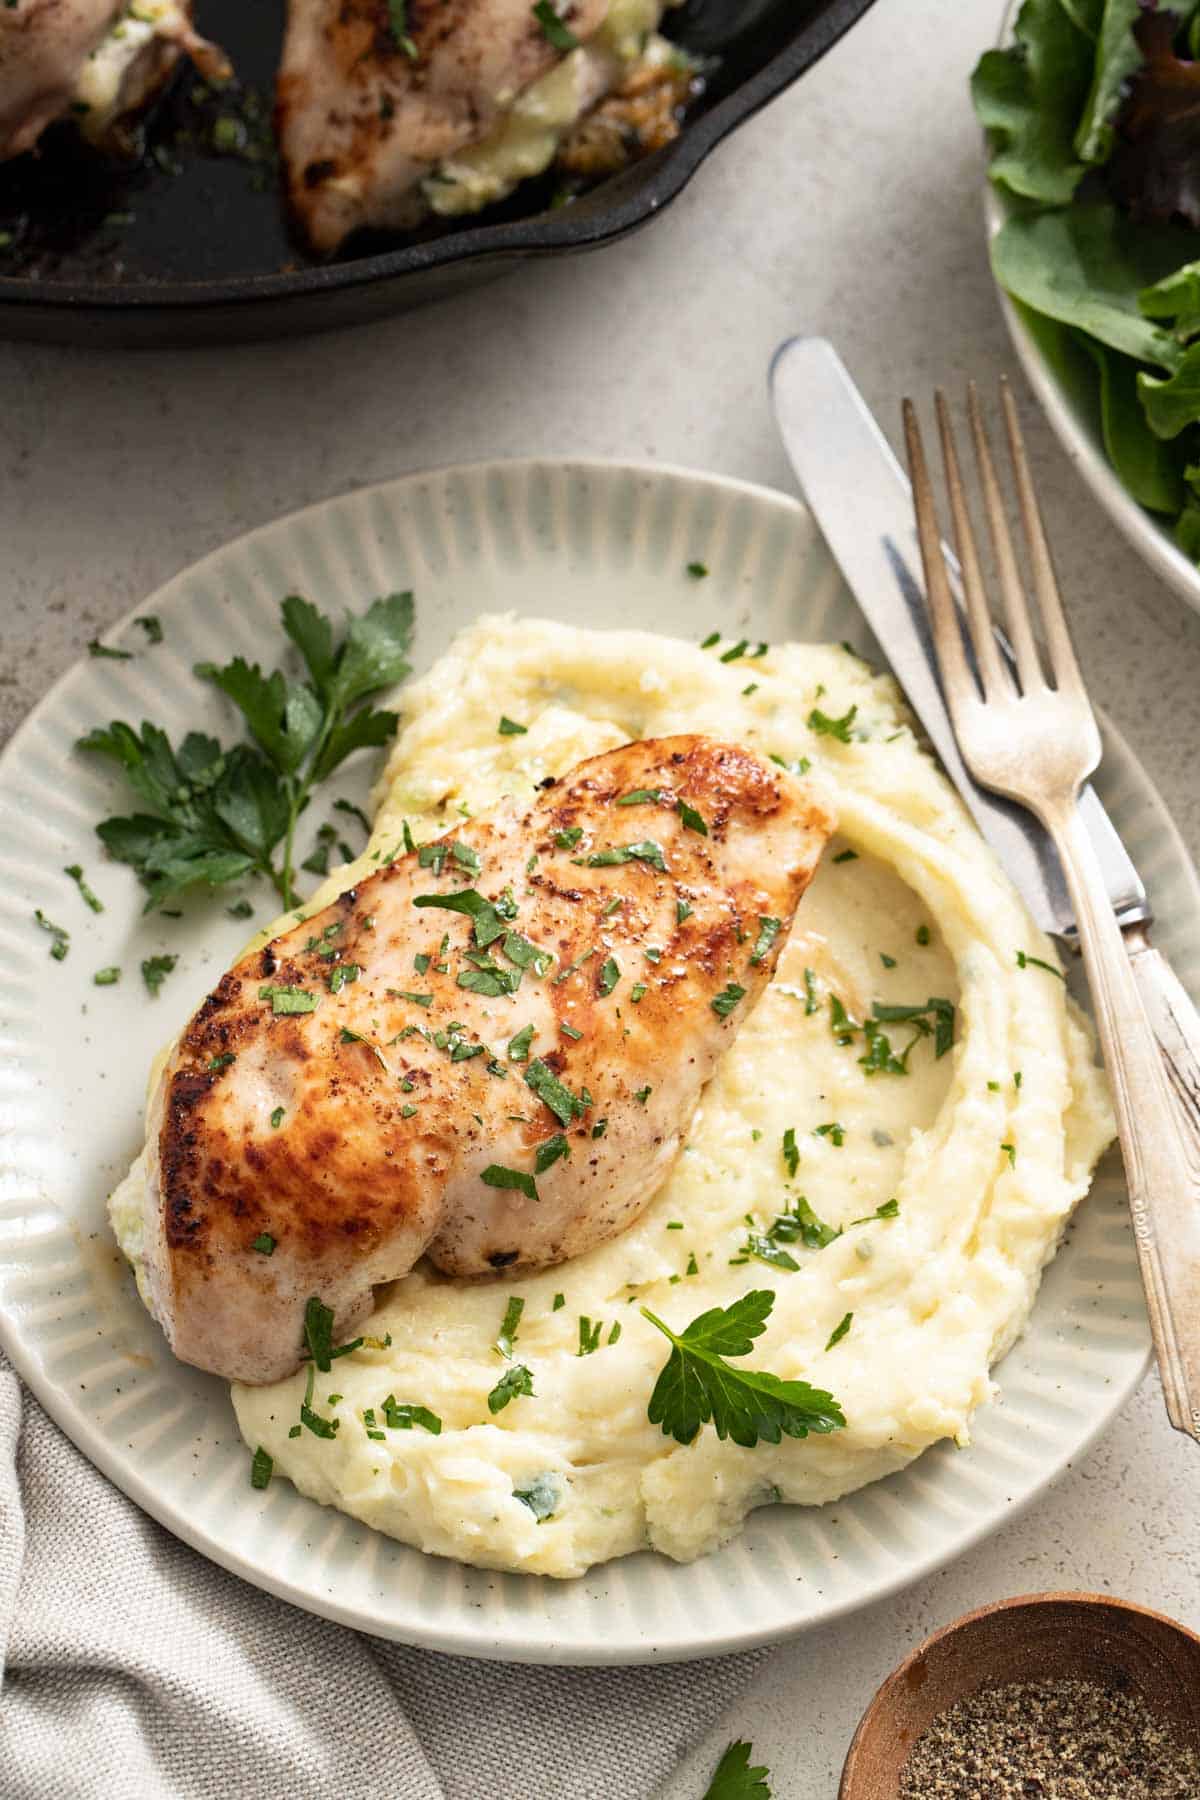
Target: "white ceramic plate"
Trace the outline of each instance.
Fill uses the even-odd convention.
[[[997,291],[1009,334],[1021,365],[1062,447],[1097,500],[1133,548],[1191,606],[1200,612],[1200,568],[1178,548],[1168,527],[1139,504],[1124,487],[1108,459],[1102,437],[1095,377],[1090,377],[1075,388],[1068,386],[1046,359],[1019,306],[997,284]],[[984,211],[989,245],[1008,216],[1005,201],[989,181],[985,183]],[[1005,12],[999,42],[1009,43],[1019,0],[1011,0]]]
[[[529,461],[422,474],[328,502],[249,534],[182,574],[139,610],[160,616],[166,641],[151,650],[129,620],[109,640],[139,652],[135,661],[86,660],[69,672],[21,728],[0,767],[0,1335],[18,1370],[78,1446],[139,1504],[203,1553],[269,1591],[350,1626],[438,1649],[514,1660],[601,1663],[700,1656],[765,1642],[848,1611],[942,1565],[1031,1499],[1108,1423],[1145,1370],[1148,1340],[1121,1183],[1102,1174],[1046,1280],[1028,1335],[1001,1367],[1002,1401],[980,1413],[971,1449],[937,1448],[901,1474],[825,1509],[761,1510],[727,1549],[686,1568],[647,1553],[602,1567],[575,1583],[487,1573],[417,1553],[300,1497],[285,1479],[253,1492],[225,1385],[175,1362],[136,1296],[106,1229],[104,1197],[138,1145],[145,1070],[153,1052],[201,999],[248,934],[214,899],[194,901],[179,921],[142,917],[142,895],[128,869],[103,862],[92,828],[118,795],[104,769],[72,747],[96,721],[151,716],[177,733],[200,724],[228,731],[215,696],[190,673],[196,660],[233,654],[277,659],[279,598],[299,590],[331,610],[409,585],[418,596],[417,668],[424,667],[480,608],[506,608],[594,625],[647,626],[695,640],[713,627],[755,638],[848,639],[869,654],[875,650],[807,512],[784,495],[682,471]],[[1198,976],[1200,897],[1192,868],[1153,790],[1127,748],[1111,739],[1100,786],[1147,879],[1163,922],[1159,938],[1186,980]],[[181,961],[157,1000],[148,999],[136,968],[142,956],[176,950]],[[54,963],[32,917],[37,905],[73,932],[68,959]],[[107,907],[93,917],[61,870],[82,861]],[[113,963],[126,971],[119,986],[95,989],[92,972]],[[702,584],[685,574],[694,558],[712,571]]]

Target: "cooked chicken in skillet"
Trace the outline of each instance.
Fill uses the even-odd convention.
[[[410,0],[406,9],[386,0],[290,0],[284,50],[277,86],[276,118],[289,203],[315,249],[331,250],[360,225],[401,230],[414,224],[426,210],[417,183],[441,160],[486,135],[507,104],[561,58],[528,0]],[[571,0],[562,13],[563,42],[590,35],[604,19],[609,0]]]
[[[373,1286],[404,1275],[422,1253],[455,1277],[550,1264],[577,1255],[626,1228],[649,1201],[679,1149],[701,1089],[768,980],[833,822],[803,786],[745,748],[683,735],[629,745],[583,763],[527,806],[505,809],[400,858],[232,969],[196,1014],[166,1068],[152,1108],[144,1242],[153,1308],[180,1358],[230,1378],[268,1383],[297,1367],[306,1299],[317,1294],[349,1334],[371,1309]]]
[[[124,149],[127,126],[162,86],[183,54],[191,53],[206,73],[216,76],[230,72],[222,55],[193,31],[191,0],[8,0],[0,9],[0,158],[12,157],[32,148],[50,122],[70,112],[88,139],[105,149]]]

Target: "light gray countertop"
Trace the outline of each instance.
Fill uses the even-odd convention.
[[[728,142],[652,229],[602,254],[556,263],[436,308],[354,333],[197,353],[99,354],[0,344],[4,406],[0,736],[8,731],[94,634],[171,574],[225,539],[284,510],[418,466],[507,454],[597,454],[691,464],[787,488],[790,478],[766,408],[765,367],[776,342],[799,329],[832,337],[895,441],[901,395],[1014,367],[987,270],[980,206],[981,156],[965,93],[969,69],[994,32],[999,6],[977,0],[882,0],[806,80]],[[983,1547],[893,1601],[787,1645],[668,1793],[669,1800],[695,1800],[717,1750],[734,1734],[751,1737],[783,1800],[830,1800],[852,1727],[878,1681],[923,1634],[969,1607],[1003,1595],[1057,1587],[1112,1590],[1200,1624],[1200,1466],[1196,1449],[1170,1431],[1152,1378],[1097,1447],[1043,1499]],[[1200,622],[1140,564],[1095,506],[1018,385],[1053,541],[1091,687],[1142,756],[1194,851],[1200,841],[1200,792],[1193,770],[1200,729]]]

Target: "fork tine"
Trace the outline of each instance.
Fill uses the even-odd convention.
[[[991,453],[976,386],[973,381],[968,384],[968,409],[984,500],[1004,603],[1009,635],[1015,656],[1022,693],[1044,690],[1045,682],[1032,629],[1028,600],[1018,568],[1004,504]]]
[[[1053,678],[1057,688],[1087,703],[1085,690],[1064,611],[1041,515],[1034,490],[1014,399],[1007,378],[1001,377],[1001,398],[1018,499],[1027,540],[1034,587],[1040,610]]]
[[[936,390],[935,405],[953,524],[954,542],[960,567],[969,623],[969,632],[979,671],[985,699],[1012,692],[1011,680],[1000,658],[980,567],[977,544],[965,496],[949,411],[943,392]]]
[[[949,585],[941,543],[934,498],[915,409],[911,400],[905,397],[902,408],[907,457],[915,507],[932,633],[946,698],[956,730],[960,730],[962,714],[969,702],[978,698],[975,679],[966,658],[959,615]]]

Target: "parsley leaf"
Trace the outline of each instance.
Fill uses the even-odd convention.
[[[99,914],[105,910],[103,904],[87,882],[81,864],[66,865],[64,871],[75,883],[83,900],[92,912]]]
[[[561,1159],[569,1158],[570,1150],[566,1137],[561,1133],[557,1133],[537,1146],[535,1154],[535,1173],[540,1176],[557,1161]]]
[[[563,21],[551,0],[537,0],[531,10],[541,28],[543,36],[552,47],[563,52],[571,51],[579,46],[580,40]]]
[[[782,1140],[782,1153],[789,1178],[794,1178],[798,1170],[800,1155],[796,1141],[795,1131],[794,1127],[790,1127],[785,1130]]]
[[[49,934],[53,939],[48,953],[55,961],[64,961],[68,953],[70,942],[69,932],[49,919],[39,907],[34,914],[35,920],[41,929]]]
[[[1066,982],[1066,977],[1063,971],[1048,962],[1019,950],[1016,953],[1016,965],[1023,970],[1029,967],[1035,967],[1051,974]]]
[[[515,1398],[524,1396],[534,1397],[532,1375],[527,1366],[514,1364],[507,1369],[487,1396],[488,1411],[494,1415],[500,1412]]]
[[[406,0],[387,0],[389,27],[393,42],[398,50],[415,62],[418,58],[417,48],[407,29],[407,7]]]
[[[497,1352],[507,1359],[511,1358],[515,1341],[523,1314],[525,1305],[524,1297],[513,1295],[508,1300],[499,1333],[494,1346]]]
[[[216,686],[240,710],[254,741],[227,748],[203,734],[191,731],[175,748],[160,728],[145,722],[138,731],[120,720],[93,730],[79,741],[79,748],[115,761],[144,811],[104,820],[96,829],[112,857],[133,867],[148,894],[147,911],[198,882],[217,887],[256,871],[270,880],[288,907],[296,905],[294,843],[295,827],[315,788],[354,750],[384,744],[394,732],[395,715],[363,706],[368,696],[408,674],[406,653],[412,630],[412,595],[392,595],[376,601],[366,614],[351,620],[338,646],[330,621],[308,602],[291,596],[282,604],[282,625],[305,659],[310,681],[293,681],[278,669],[269,674],[238,656],[225,666],[198,664],[196,673]]]
[[[429,894],[415,896],[412,903],[416,908],[436,908],[464,914],[472,919],[475,942],[482,949],[486,948],[498,938],[506,934],[507,926],[496,904],[486,899],[477,890],[469,888],[443,895]]]
[[[141,962],[141,971],[145,985],[152,996],[157,996],[167,975],[173,971],[178,960],[175,955],[152,955]]]
[[[537,1201],[539,1196],[533,1176],[526,1172],[512,1169],[502,1165],[491,1164],[481,1172],[480,1179],[484,1184],[495,1189],[519,1191],[532,1201]]]
[[[259,1445],[252,1456],[250,1480],[252,1488],[264,1489],[269,1485],[273,1471],[273,1457]]]
[[[398,1403],[390,1393],[381,1404],[387,1428],[409,1430],[419,1425],[432,1435],[441,1435],[442,1422],[439,1416],[423,1406],[407,1403]]]
[[[596,867],[626,864],[635,860],[642,861],[662,872],[667,872],[662,847],[654,840],[645,840],[638,843],[611,848],[593,853],[586,859],[588,867]]]
[[[710,1420],[720,1437],[750,1449],[761,1441],[778,1444],[782,1435],[804,1439],[811,1432],[826,1434],[845,1425],[845,1418],[833,1396],[800,1380],[784,1380],[766,1371],[734,1368],[726,1359],[748,1355],[765,1327],[776,1297],[770,1290],[752,1290],[726,1308],[713,1308],[693,1320],[680,1335],[644,1307],[641,1314],[668,1338],[673,1349],[656,1383],[648,1407],[648,1419],[681,1444],[690,1444]]]
[[[558,1119],[561,1125],[568,1126],[586,1110],[585,1104],[568,1089],[541,1058],[535,1058],[530,1064],[525,1077],[526,1083]]]
[[[851,729],[857,714],[857,706],[853,704],[841,718],[832,718],[817,708],[812,709],[807,720],[809,728],[819,735],[829,736],[843,743],[852,742]]]
[[[773,945],[782,928],[782,923],[779,919],[767,916],[760,916],[758,921],[759,929],[755,945],[750,957],[751,966],[761,964]]]
[[[847,1312],[831,1334],[825,1347],[826,1353],[834,1347],[847,1335],[851,1327],[854,1316],[852,1312]]]
[[[597,986],[597,992],[600,997],[606,997],[613,992],[621,978],[621,971],[619,963],[613,956],[609,956],[601,966]]]
[[[508,736],[523,735],[527,734],[528,728],[502,714],[497,728],[500,735]]]
[[[748,1764],[753,1747],[748,1741],[739,1740],[730,1744],[722,1756],[703,1800],[770,1800],[771,1790],[768,1784],[768,1770],[765,1765],[752,1767]]]
[[[730,982],[723,991],[714,997],[710,1002],[711,1009],[721,1018],[727,1018],[745,994],[746,990],[738,984]]]

